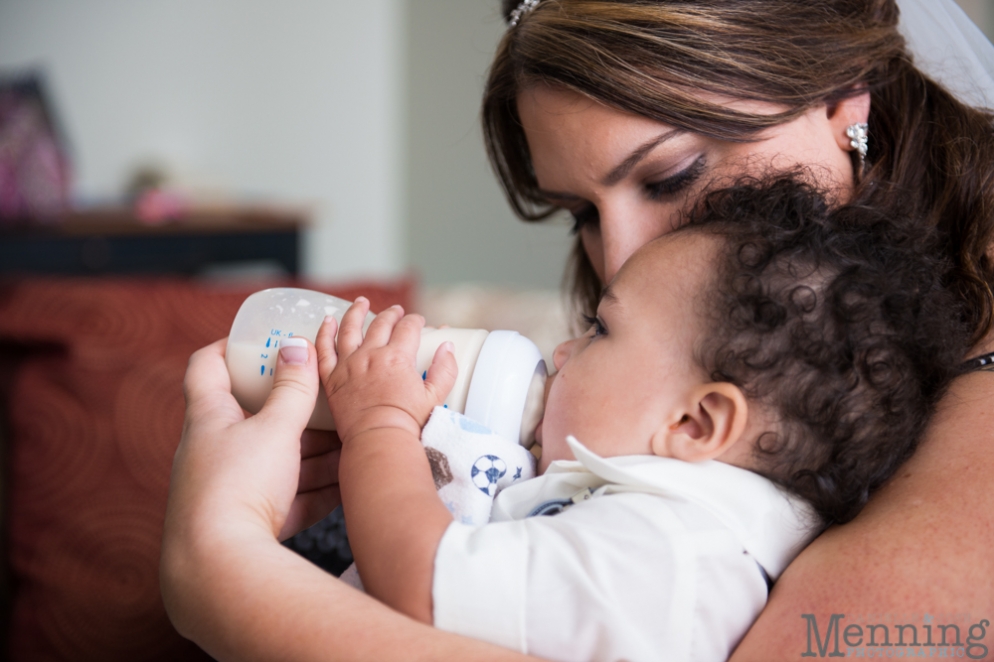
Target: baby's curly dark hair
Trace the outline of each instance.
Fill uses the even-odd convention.
[[[870,208],[853,206],[830,207],[825,195],[793,176],[765,182],[749,181],[706,195],[690,216],[687,229],[712,233],[723,240],[710,293],[705,299],[713,331],[699,344],[697,358],[713,380],[737,384],[751,401],[761,403],[779,422],[756,441],[758,472],[808,501],[827,524],[844,523],[854,518],[870,497],[914,451],[937,402],[964,358],[971,329],[961,300],[945,286],[954,264],[941,250],[941,237],[906,216],[887,216]]]

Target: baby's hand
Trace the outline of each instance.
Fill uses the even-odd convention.
[[[370,305],[365,298],[359,298],[344,315],[338,336],[336,352],[335,334],[338,330],[334,318],[326,319],[317,336],[316,344],[319,360],[319,372],[342,444],[346,444],[364,432],[385,428],[401,428],[418,437],[433,408],[443,403],[456,380],[457,368],[451,343],[444,343],[436,352],[425,379],[417,372],[416,360],[424,319],[417,315],[405,316],[400,305],[389,308],[378,315],[363,337],[361,326]]]

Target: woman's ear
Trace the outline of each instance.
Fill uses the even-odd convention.
[[[827,111],[829,121],[832,127],[832,132],[841,150],[848,152],[852,151],[851,139],[846,132],[847,128],[855,124],[867,123],[871,105],[870,92],[866,90],[855,96],[849,97],[828,106]]]
[[[726,382],[716,382],[698,386],[691,394],[685,409],[677,411],[653,436],[651,446],[654,455],[695,462],[718,458],[741,439],[746,428],[748,413],[748,406],[745,396],[737,386]]]

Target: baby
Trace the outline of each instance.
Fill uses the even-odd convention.
[[[439,498],[419,436],[434,407],[442,402],[456,375],[454,357],[442,346],[424,380],[413,368],[422,320],[393,308],[379,315],[363,339],[360,326],[368,304],[356,303],[343,320],[335,351],[333,324],[325,324],[317,340],[322,378],[342,441],[341,488],[352,548],[366,591],[395,608],[433,625],[554,660],[725,660],[764,606],[770,584],[823,525],[849,521],[914,450],[927,419],[967,347],[967,333],[956,299],[940,285],[949,265],[937,256],[936,239],[909,224],[852,207],[833,211],[808,186],[786,180],[738,186],[709,195],[683,227],[638,250],[607,287],[587,333],[558,347],[544,421],[537,436],[542,448],[538,477],[507,487],[495,498],[491,523],[476,527],[455,521]]]

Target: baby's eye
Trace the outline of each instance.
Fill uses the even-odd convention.
[[[585,320],[593,332],[593,337],[606,335],[607,329],[601,320],[597,317],[584,315]]]

